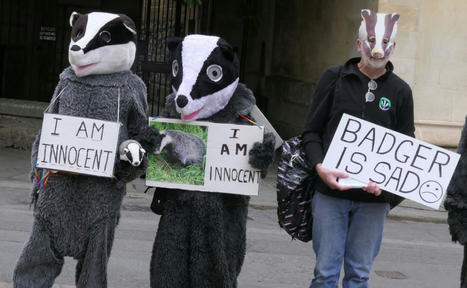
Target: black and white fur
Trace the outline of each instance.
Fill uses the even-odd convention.
[[[38,168],[31,179],[33,183],[32,193],[34,206],[34,219],[30,235],[23,247],[13,271],[13,288],[37,288],[52,287],[55,280],[62,270],[65,257],[71,257],[77,260],[75,279],[77,288],[94,287],[107,288],[107,267],[112,248],[115,232],[120,216],[120,209],[127,183],[142,175],[147,167],[147,156],[137,168],[125,161],[117,161],[105,164],[114,166],[114,178],[99,177],[81,174],[57,173],[44,184],[39,187],[39,180],[47,173],[46,169]],[[53,100],[46,112],[106,121],[116,121],[118,114],[122,120],[117,144],[129,139],[137,140],[149,154],[153,152],[156,132],[148,126],[146,86],[140,78],[129,70],[129,66],[135,56],[122,54],[126,47],[129,52],[134,50],[134,44],[117,44],[119,30],[125,39],[134,34],[124,25],[124,17],[115,14],[99,13],[91,13],[87,15],[72,15],[73,28],[70,61],[72,65],[86,65],[89,57],[98,63],[90,68],[66,68],[61,74],[52,99],[56,99],[61,95],[58,102]],[[100,42],[91,42],[102,29],[111,33],[111,41],[98,48]],[[31,164],[36,167],[40,138],[39,132],[32,147]],[[90,73],[85,77],[78,77],[84,75],[74,71]],[[81,64],[75,61],[86,61]],[[122,67],[128,67],[124,72]]]
[[[167,150],[166,159],[172,162],[180,162],[183,166],[196,165],[202,166],[203,161],[203,156],[205,155],[206,149],[205,145],[202,139],[195,135],[175,130],[161,130],[156,143],[156,147],[155,154],[160,154],[163,150]]]
[[[71,39],[69,46],[69,61],[76,75],[81,77],[93,74],[104,74],[130,70],[135,58],[136,44],[136,28],[134,23],[130,18],[125,15],[100,12],[94,12],[84,15],[74,12],[70,15]]]
[[[181,114],[182,120],[188,120],[203,119],[209,117],[222,109],[226,106],[237,87],[239,80],[239,67],[238,60],[229,44],[219,37],[202,35],[189,35],[184,38],[179,46],[180,41],[176,41],[169,42],[169,49],[173,51],[172,66],[172,87],[173,91],[176,95],[176,106],[177,112]]]
[[[240,195],[194,191],[157,187],[151,207],[155,213],[163,213],[158,225],[158,232],[154,243],[150,269],[151,287],[201,287],[206,288],[229,287],[238,287],[237,278],[240,272],[246,252],[246,227],[249,197]],[[166,98],[166,106],[160,116],[170,118],[181,118],[185,120],[202,119],[209,122],[252,125],[241,116],[252,118],[250,114],[255,104],[253,92],[243,84],[238,82],[239,69],[238,60],[232,48],[223,40],[215,36],[203,35],[190,35],[182,39],[175,39],[169,42],[169,49],[172,53],[172,84],[174,92]],[[266,134],[263,142],[256,142],[249,152],[249,163],[254,167],[266,171],[273,158],[275,140],[273,135]]]
[[[139,142],[138,142],[134,140],[130,139],[125,141],[120,144],[119,149],[120,160],[126,161],[130,163],[132,165],[136,167],[140,165],[146,152]]]

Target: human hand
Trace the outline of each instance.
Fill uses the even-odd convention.
[[[327,185],[332,189],[343,191],[346,190],[353,188],[351,186],[347,186],[339,184],[337,180],[339,178],[347,178],[349,174],[342,172],[334,171],[323,167],[321,163],[316,164],[316,170],[319,176],[323,181],[323,182]]]
[[[376,196],[377,196],[381,195],[382,191],[376,183],[370,181],[367,186],[361,188],[365,191]]]

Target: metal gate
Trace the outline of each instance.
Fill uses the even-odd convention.
[[[137,60],[137,72],[147,85],[148,91],[149,112],[151,116],[159,115],[165,103],[165,97],[171,92],[170,83],[170,56],[167,47],[167,39],[171,37],[182,37],[188,34],[199,33],[208,33],[210,22],[210,11],[213,0],[194,1],[190,1],[191,4],[187,5],[187,0],[142,0],[142,14],[138,45]]]
[[[76,11],[83,14],[93,11],[104,11],[114,13],[123,13],[134,19],[136,23],[140,23],[141,1],[135,1],[115,0],[111,1],[81,0],[0,0],[0,98],[9,98],[49,102],[58,80],[58,76],[63,69],[69,65],[68,58],[68,47],[70,39],[70,33],[69,18],[72,11]]]

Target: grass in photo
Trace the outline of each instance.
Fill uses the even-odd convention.
[[[156,150],[154,154],[149,155],[149,161],[146,176],[147,180],[161,182],[165,182],[181,184],[204,185],[204,181],[206,156],[206,147],[208,131],[208,127],[196,125],[179,123],[170,123],[151,121],[150,125],[156,128],[160,131],[156,145]]]

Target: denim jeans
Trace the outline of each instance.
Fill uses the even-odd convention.
[[[344,269],[343,288],[367,288],[370,271],[374,260],[380,249],[385,218],[389,210],[389,203],[370,203],[355,201],[332,197],[316,192],[312,201],[313,224],[313,246],[316,256],[316,265],[314,271],[314,276],[310,288],[337,288],[342,264],[344,262]],[[345,190],[339,193],[346,193]]]

